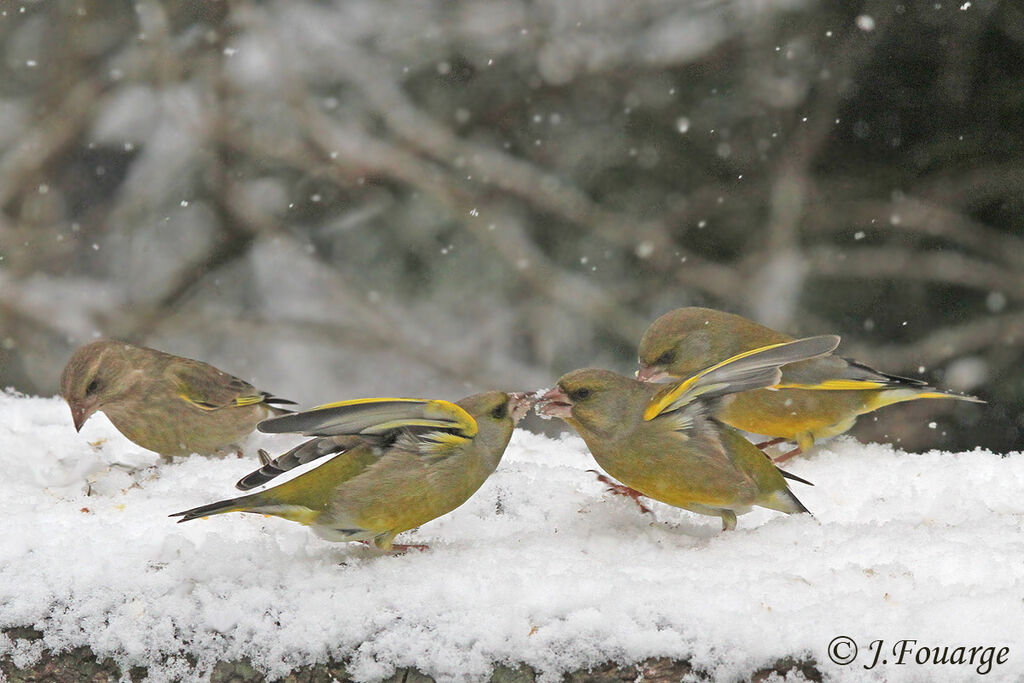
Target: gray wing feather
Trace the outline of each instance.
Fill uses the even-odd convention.
[[[806,360],[830,353],[838,345],[840,338],[834,335],[823,335],[789,342],[777,347],[764,350],[725,364],[704,374],[687,392],[708,398],[760,388],[772,386],[779,383],[781,376],[780,367],[792,363]]]
[[[299,433],[309,436],[329,436],[379,433],[392,428],[391,424],[397,421],[421,418],[426,401],[406,401],[377,401],[319,408],[265,420],[256,425],[259,431],[267,433]]]
[[[334,437],[318,438],[307,441],[274,459],[270,460],[265,451],[260,450],[260,458],[263,466],[245,476],[236,483],[236,488],[245,491],[262,485],[282,474],[297,467],[329,455],[341,453],[361,444],[365,441],[357,437]]]
[[[839,344],[839,337],[832,335],[823,335],[785,343],[724,361],[662,392],[647,408],[645,419],[652,419],[658,415],[677,410],[699,398],[706,401],[734,393],[776,385],[781,379],[780,366],[817,357],[830,352]]]
[[[836,356],[826,356],[807,362],[786,367],[783,372],[783,383],[815,385],[830,380],[852,380],[878,383],[888,387],[926,387],[926,383],[920,380],[883,373],[856,361]]]

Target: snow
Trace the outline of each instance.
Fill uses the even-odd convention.
[[[883,445],[836,440],[789,468],[818,486],[793,488],[817,518],[760,511],[741,517],[736,532],[722,533],[718,521],[655,503],[655,517],[641,515],[630,500],[607,495],[588,469],[596,466],[576,436],[554,439],[518,430],[499,469],[475,496],[453,513],[398,538],[399,542],[431,544],[427,551],[387,556],[365,546],[324,542],[299,525],[274,518],[233,514],[177,525],[167,514],[234,495],[233,481],[256,466],[256,459],[186,457],[169,464],[129,442],[98,414],[76,435],[63,401],[0,393],[0,520],[0,629],[29,625],[45,633],[41,641],[16,641],[0,634],[0,653],[27,667],[46,649],[61,650],[86,645],[123,666],[146,665],[152,681],[204,679],[217,661],[247,658],[272,677],[328,658],[347,660],[350,676],[375,682],[408,665],[442,680],[481,680],[498,664],[527,663],[551,681],[562,673],[610,661],[628,663],[651,657],[686,659],[716,679],[742,678],[782,657],[812,658],[828,680],[963,680],[977,678],[981,654],[974,664],[916,664],[915,653],[923,647],[1009,647],[1003,664],[991,663],[993,681],[1024,677],[1024,455],[985,452],[908,454]],[[850,636],[861,648],[857,660],[846,667],[829,662],[828,645],[837,636]],[[258,434],[245,448],[278,451],[295,441]],[[918,641],[900,666],[892,654],[901,638]],[[870,669],[872,641],[880,639],[887,662]]]

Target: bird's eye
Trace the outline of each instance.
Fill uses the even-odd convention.
[[[492,410],[489,415],[494,419],[504,419],[508,414],[508,406],[507,402],[503,402]]]
[[[567,396],[574,402],[581,401],[587,399],[591,394],[591,389],[584,387],[568,392]]]
[[[660,355],[655,362],[655,364],[660,366],[669,365],[674,362],[675,357],[675,353],[674,349],[669,349]]]
[[[95,393],[99,389],[100,385],[100,381],[97,379],[93,379],[87,387],[86,390],[86,395],[90,395]]]

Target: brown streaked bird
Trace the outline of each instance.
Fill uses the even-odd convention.
[[[394,546],[395,536],[454,510],[471,497],[498,466],[517,422],[534,403],[535,394],[490,392],[470,396],[454,403],[442,400],[392,398],[364,399],[329,404],[307,411],[265,421],[258,426],[261,431],[273,433],[295,432],[314,437],[241,479],[236,486],[243,490],[254,488],[295,467],[328,456],[333,456],[318,466],[274,488],[173,514],[182,522],[211,515],[236,511],[272,515],[310,526],[315,534],[330,541],[371,541],[382,550],[424,546]]]
[[[775,460],[779,462],[811,449],[816,441],[843,433],[853,426],[858,416],[896,403],[920,399],[952,399],[983,403],[979,398],[943,392],[917,380],[879,372],[859,362],[830,354],[785,366],[778,388],[758,389],[737,394],[716,413],[716,419],[743,431],[773,437],[766,445],[790,441],[798,446]],[[737,315],[707,308],[689,307],[674,310],[661,316],[648,327],[640,342],[638,379],[649,381],[678,381],[708,366],[745,351],[765,345],[792,341],[791,337]]]
[[[61,394],[70,407],[74,425],[78,431],[93,413],[101,410],[122,434],[138,445],[168,457],[196,453],[207,455],[224,452],[236,447],[237,442],[252,432],[258,423],[270,415],[290,412],[277,406],[295,404],[257,390],[253,386],[206,363],[119,341],[103,340],[84,345],[75,351],[64,369],[61,380]]]
[[[584,440],[596,461],[607,473],[639,494],[697,513],[721,517],[723,529],[735,529],[736,517],[757,505],[790,514],[808,512],[787,486],[785,478],[798,479],[781,471],[737,430],[714,419],[718,406],[735,393],[776,384],[780,376],[779,366],[829,353],[838,343],[839,337],[823,336],[776,344],[743,353],[698,372],[676,386],[646,383],[605,370],[583,369],[566,374],[538,401],[537,410],[543,415],[559,417],[572,426]]]

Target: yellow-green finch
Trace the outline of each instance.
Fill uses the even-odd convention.
[[[208,455],[229,450],[241,439],[251,433],[259,422],[270,415],[288,412],[275,406],[294,403],[257,390],[248,383],[203,362],[117,341],[103,340],[82,346],[73,353],[62,374],[60,392],[69,405],[76,431],[97,411],[102,411],[122,434],[138,445],[166,456],[186,455],[192,453]]]
[[[372,541],[383,550],[390,550],[395,536],[454,510],[472,496],[497,467],[516,424],[535,401],[534,394],[491,392],[473,395],[454,403],[441,400],[386,398],[345,401],[262,422],[258,429],[271,433],[296,432],[315,437],[240,480],[236,486],[244,490],[263,484],[291,468],[329,455],[334,456],[322,464],[274,488],[174,514],[183,521],[233,511],[272,515],[310,526],[316,535],[332,541]]]
[[[560,417],[581,435],[598,464],[610,475],[641,494],[676,507],[721,518],[724,530],[736,527],[736,517],[757,505],[791,514],[808,511],[787,487],[783,473],[737,430],[714,418],[719,405],[726,402],[737,392],[774,385],[780,380],[779,366],[831,352],[839,342],[838,336],[820,336],[774,345],[741,354],[702,370],[677,385],[661,385],[643,382],[605,370],[583,368],[560,377],[556,386],[541,397],[536,409],[543,415]]]
[[[981,402],[978,398],[942,392],[918,380],[882,373],[858,362],[829,354],[783,367],[780,385],[773,389],[758,389],[737,394],[715,414],[717,419],[738,429],[775,438],[771,443],[794,441],[798,447],[775,460],[780,462],[801,452],[808,452],[817,440],[841,434],[853,426],[858,416],[895,403],[925,398],[950,399]],[[737,315],[706,308],[690,307],[673,310],[654,321],[643,335],[638,349],[639,362],[638,379],[647,381],[678,380],[689,376],[703,368],[745,351],[767,345],[792,341],[791,337]]]

